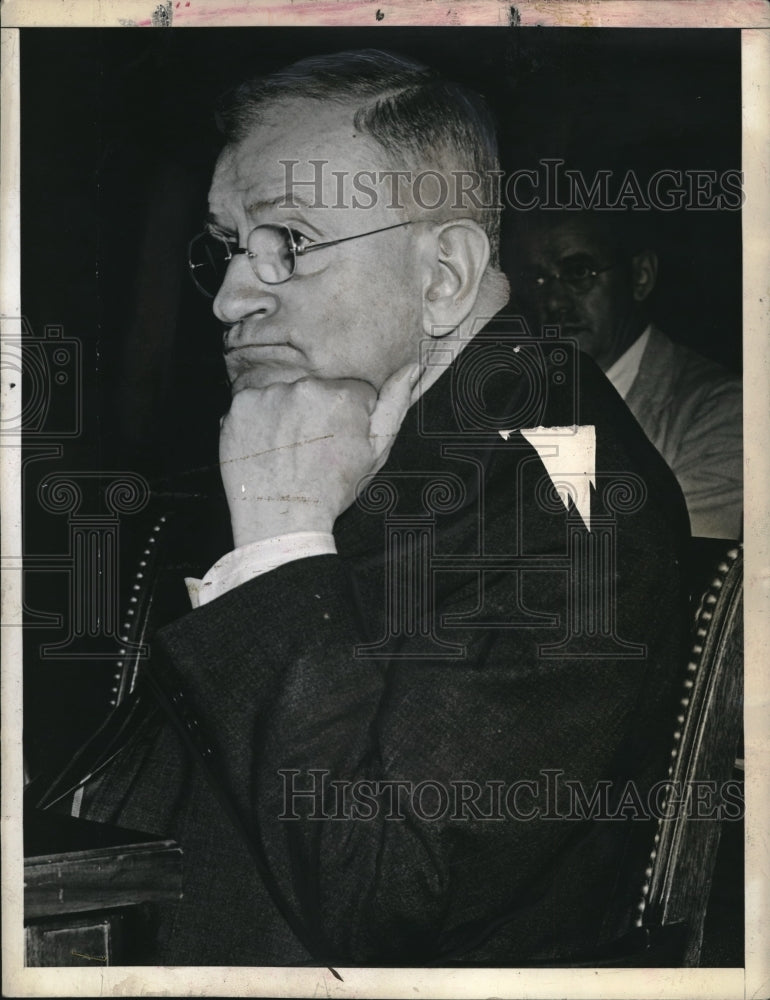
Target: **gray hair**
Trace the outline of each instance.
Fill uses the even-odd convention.
[[[467,171],[491,183],[499,167],[495,123],[483,99],[471,90],[442,78],[436,71],[410,59],[374,48],[306,58],[274,73],[247,81],[227,94],[218,111],[218,123],[228,142],[239,142],[261,119],[264,108],[277,101],[296,98],[344,103],[360,102],[352,120],[357,129],[373,138],[398,164],[422,169],[431,168],[448,175],[451,170]],[[500,209],[491,189],[483,190],[481,207],[468,200],[467,214],[480,224],[489,238],[492,263],[497,264],[499,253]]]

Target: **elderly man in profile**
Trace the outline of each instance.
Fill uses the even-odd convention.
[[[233,543],[204,575],[187,581],[194,608],[156,631],[146,681],[159,691],[169,718],[151,713],[108,767],[79,793],[81,816],[177,838],[185,854],[184,898],[160,919],[157,961],[167,964],[509,964],[591,954],[629,929],[649,849],[649,819],[637,809],[655,778],[664,775],[684,623],[679,564],[688,533],[682,497],[670,472],[590,360],[580,364],[560,342],[530,341],[521,323],[496,316],[507,302],[507,284],[497,264],[498,211],[469,196],[468,177],[492,177],[498,168],[494,130],[482,99],[406,58],[370,51],[309,59],[238,89],[225,116],[226,142],[211,182],[207,231],[190,245],[192,273],[222,324],[232,403],[221,424],[220,463]],[[612,819],[604,823],[584,807],[596,788],[610,788]],[[557,779],[571,783],[569,802],[553,792]],[[634,791],[618,812],[615,788]],[[459,200],[449,181],[463,176]]]
[[[650,297],[655,287],[659,260],[632,218],[605,211],[549,212],[525,221],[527,237],[517,240],[511,254],[518,260],[516,293],[533,307],[532,311],[540,323],[559,324],[565,335],[575,337],[580,348],[598,363],[676,476],[686,500],[694,537],[742,539],[743,489],[742,460],[742,394],[740,378],[688,348],[671,340],[649,320]]]

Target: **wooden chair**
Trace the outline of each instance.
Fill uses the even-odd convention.
[[[743,623],[743,560],[741,547],[735,546],[724,557],[702,596],[695,618],[693,641],[683,683],[668,775],[673,790],[696,789],[695,782],[710,782],[718,791],[732,778],[736,752],[742,730]],[[646,930],[652,938],[669,928],[680,927],[681,963],[685,966],[698,966],[708,898],[723,823],[738,811],[733,801],[725,811],[726,819],[713,816],[697,817],[694,801],[689,809],[672,809],[672,817],[659,819],[639,900],[636,926]],[[721,802],[718,792],[710,805]]]
[[[661,795],[660,814],[632,920],[633,928],[596,954],[582,955],[570,961],[531,963],[553,967],[673,967],[698,966],[715,861],[725,819],[719,818],[720,792],[734,774],[736,750],[742,731],[743,623],[743,568],[742,547],[733,545],[712,573],[695,612],[691,647],[684,673],[667,774],[661,777],[669,785],[669,795]],[[707,818],[698,817],[693,799],[689,808],[679,806],[684,789],[694,790],[699,782],[712,793],[705,809],[712,814]],[[742,817],[742,788],[734,781],[736,794],[728,804],[734,818]]]

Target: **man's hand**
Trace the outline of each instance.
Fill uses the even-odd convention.
[[[336,518],[352,503],[361,480],[383,465],[411,401],[411,392],[420,371],[417,365],[407,365],[389,379],[377,396],[372,386],[362,381],[302,379],[293,383],[276,383],[261,389],[248,388],[236,393],[222,422],[220,436],[220,467],[228,502],[236,547],[295,531],[319,531],[331,533]]]

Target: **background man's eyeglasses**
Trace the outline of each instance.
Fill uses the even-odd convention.
[[[616,267],[615,263],[600,267],[594,267],[587,263],[571,262],[566,262],[561,268],[546,275],[535,272],[523,272],[521,276],[526,290],[538,296],[543,295],[549,282],[553,280],[559,281],[563,285],[576,294],[584,294],[590,291],[594,286],[598,276],[611,270]]]
[[[224,280],[227,269],[234,255],[245,254],[256,277],[265,284],[276,285],[288,281],[295,274],[297,257],[342,243],[409,225],[411,220],[367,232],[324,242],[316,242],[299,231],[283,224],[259,225],[249,233],[246,247],[239,247],[235,239],[209,231],[204,231],[191,240],[188,249],[188,264],[193,280],[200,291],[210,299],[216,296]]]

